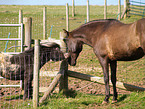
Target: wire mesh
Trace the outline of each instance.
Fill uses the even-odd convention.
[[[26,96],[27,100],[29,98],[31,98],[33,87],[32,89],[33,83],[32,84],[33,76],[33,70],[34,62],[33,64],[34,58],[34,50],[33,48],[31,49],[26,51],[20,54],[16,55],[12,56],[14,55],[5,54],[1,53],[1,63],[0,67],[1,71],[0,72],[3,77],[8,78],[6,79],[2,79],[1,81],[1,85],[5,85],[9,84],[12,85],[16,85],[20,84],[20,81],[17,80],[21,80],[23,81],[23,85],[22,88],[14,86],[9,88],[5,87],[5,86],[1,88],[0,97],[1,107],[4,108],[9,108],[26,105],[25,107],[33,106],[32,105],[32,101],[30,100],[32,99],[26,101],[30,104],[29,105],[25,104],[27,103],[21,100]],[[64,58],[62,52],[52,46],[53,47],[41,47],[40,45],[40,69],[41,67],[40,74],[40,90],[42,86],[43,87],[48,87],[50,84],[54,76],[56,76],[57,75],[53,73],[55,72],[59,72],[59,61],[63,59]],[[13,101],[17,102],[19,104],[10,104],[14,102]],[[22,94],[22,90],[24,90],[24,95]],[[48,72],[44,74],[44,71],[46,71]],[[58,61],[58,62],[54,62],[54,61]],[[26,93],[27,95],[27,96],[25,95]]]

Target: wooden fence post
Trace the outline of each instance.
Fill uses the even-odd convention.
[[[44,41],[47,37],[47,18],[46,20],[47,12],[47,8],[45,6],[43,9],[43,39]]]
[[[32,18],[30,17],[26,17],[23,19],[25,34],[24,32],[25,36],[25,45],[28,46],[24,49],[27,50],[31,48],[31,44],[32,32]]]
[[[63,89],[63,94],[66,94],[68,90],[68,77],[67,73],[68,69],[68,65],[67,60],[63,60],[61,63],[60,68],[59,72],[60,71],[62,75],[60,79],[59,87],[59,91],[60,93]]]
[[[75,5],[74,0],[72,0],[72,17],[76,16],[75,15]]]
[[[19,10],[19,24],[23,23],[23,14],[22,10]],[[18,38],[21,38],[21,27],[19,27],[18,32]],[[19,40],[18,43],[19,47],[21,44],[21,42]]]
[[[66,7],[66,30],[69,31],[69,7],[67,2]]]
[[[89,6],[89,0],[87,0],[87,21],[88,23],[90,19],[89,16],[90,9]]]
[[[67,51],[65,41],[64,43],[63,38],[65,38],[64,32],[60,32],[60,37],[59,35],[61,43],[60,44],[61,52],[62,50],[65,54],[66,52]]]
[[[122,1],[118,0],[118,20],[121,20],[121,2]]]
[[[107,0],[105,0],[104,9],[104,19],[107,19]]]
[[[129,10],[128,12],[129,8],[129,0],[124,0],[124,9],[125,15],[124,13],[124,18],[127,18],[129,15]]]
[[[34,68],[33,72],[34,70],[33,75],[33,107],[36,108],[37,108],[39,101],[39,69],[40,65],[39,61],[40,63],[39,58],[39,54],[40,50],[39,43],[40,45],[40,40],[35,40],[35,44],[34,55]]]

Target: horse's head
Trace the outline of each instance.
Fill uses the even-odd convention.
[[[43,61],[44,59],[44,63],[50,60],[55,61],[60,61],[64,59],[65,58],[63,53],[64,52],[60,51],[60,46],[58,44],[54,43],[53,43],[49,45],[45,44],[43,44],[39,47],[42,47],[40,49],[42,54],[41,55],[41,60]]]
[[[78,39],[80,38],[73,37],[72,33],[65,30],[64,31],[65,35],[64,42],[65,42],[67,47],[68,47],[68,55],[67,59],[68,57],[68,62],[71,66],[75,66],[76,65],[76,61],[79,55],[79,54],[82,50],[82,45],[83,43],[79,40]]]

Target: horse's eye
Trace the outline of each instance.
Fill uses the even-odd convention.
[[[68,38],[64,38],[63,41],[66,42],[68,41]]]

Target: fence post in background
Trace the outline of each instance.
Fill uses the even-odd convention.
[[[47,39],[47,18],[46,20],[47,12],[47,8],[45,6],[43,9],[43,40]]]
[[[32,32],[32,18],[30,17],[26,17],[23,19],[25,34],[24,32],[25,36],[25,44],[26,46],[25,50],[27,50],[31,48],[31,44]]]
[[[65,41],[64,43],[63,38],[65,38],[64,32],[60,32],[60,37],[59,35],[60,39],[60,43],[61,41],[60,45],[61,51],[63,51],[65,54],[66,52],[67,51]]]
[[[122,1],[118,0],[118,20],[121,20],[121,2]]]
[[[39,44],[40,46],[40,40],[35,40],[34,56],[34,67],[33,72],[34,70],[33,75],[33,108],[37,108],[39,101],[39,70],[40,65],[39,61],[40,63],[39,58],[40,48]]]
[[[89,16],[90,9],[89,6],[89,0],[87,0],[87,21],[88,23],[90,19]]]
[[[129,10],[128,12],[129,6],[129,0],[124,0],[124,12],[125,10],[124,18],[127,18],[129,15]]]
[[[66,7],[66,30],[69,31],[69,7],[67,2]]]
[[[23,23],[23,14],[22,10],[19,10],[19,24]],[[21,27],[19,27],[18,32],[18,38],[21,38],[21,33],[22,35],[21,31]],[[19,42],[18,40],[18,46],[22,45],[21,44],[20,40]]]
[[[126,10],[127,4],[127,0],[124,0],[124,12],[125,10],[124,18],[126,18]]]
[[[104,19],[107,19],[107,0],[105,0],[104,9]]]
[[[72,0],[72,17],[76,16],[75,15],[75,5],[74,0]]]

